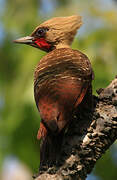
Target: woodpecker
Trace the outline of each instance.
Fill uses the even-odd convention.
[[[62,17],[58,17],[48,20],[41,24],[33,31],[31,35],[16,40],[13,42],[20,43],[29,45],[38,48],[48,53],[41,59],[36,68],[34,74],[34,95],[37,107],[40,114],[41,119],[40,126],[37,136],[37,138],[42,140],[42,143],[40,155],[40,162],[41,166],[46,163],[52,161],[52,162],[57,160],[57,154],[60,154],[60,151],[65,130],[69,127],[72,122],[72,117],[74,112],[79,109],[81,104],[91,104],[91,99],[87,97],[92,95],[92,88],[93,72],[90,61],[87,56],[78,50],[75,50],[70,47],[78,29],[79,29],[82,24],[81,16],[73,15],[74,16]]]

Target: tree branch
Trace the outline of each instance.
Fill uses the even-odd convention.
[[[62,180],[64,179],[69,180],[76,179],[81,180],[85,180],[87,175],[91,172],[96,162],[105,152],[113,143],[116,140],[117,136],[117,77],[116,77],[107,88],[98,90],[99,97],[93,96],[93,102],[94,106],[93,110],[93,114],[88,112],[81,117],[82,121],[80,121],[76,118],[72,127],[73,128],[70,127],[64,138],[64,144],[63,144],[61,156],[59,161],[59,165],[53,166],[50,168],[45,168],[41,173],[35,180]]]

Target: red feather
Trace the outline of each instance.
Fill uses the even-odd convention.
[[[41,49],[45,49],[49,50],[51,46],[48,42],[47,44],[47,41],[43,38],[38,38],[40,39],[36,39],[35,42]]]

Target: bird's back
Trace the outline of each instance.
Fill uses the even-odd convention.
[[[62,48],[60,49],[56,49],[44,56],[39,63],[36,68],[34,78],[34,93],[37,106],[40,112],[40,113],[42,120],[47,126],[50,130],[54,132],[56,130],[61,131],[65,126],[70,119],[71,114],[74,110],[80,103],[84,97],[86,92],[88,88],[91,84],[92,78],[92,70],[91,65],[86,55],[85,55],[79,51],[70,49],[71,48]]]

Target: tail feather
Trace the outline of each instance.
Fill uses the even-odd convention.
[[[63,141],[64,131],[62,131],[54,135],[55,134],[53,134],[49,131],[47,131],[47,130],[43,124],[41,122],[40,124],[40,128],[38,132],[37,138],[40,139],[41,139],[40,152],[40,170],[43,169],[43,166],[51,166],[53,164],[57,163],[58,159],[59,159],[62,145]]]

